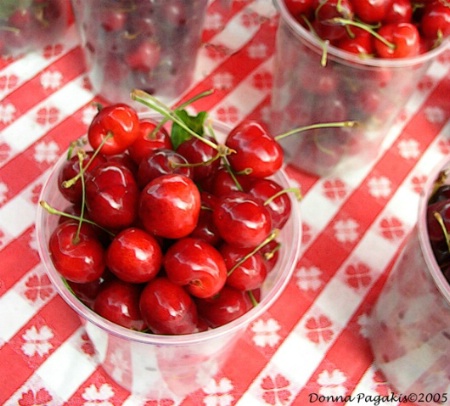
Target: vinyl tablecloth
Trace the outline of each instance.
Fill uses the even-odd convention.
[[[285,291],[270,309],[250,325],[228,361],[209,384],[184,399],[143,399],[131,394],[113,382],[96,361],[92,346],[77,316],[58,295],[47,277],[37,251],[35,229],[35,215],[40,192],[51,167],[73,139],[83,135],[96,109],[92,102],[99,100],[90,88],[76,30],[72,25],[59,44],[13,59],[0,59],[0,404],[9,406],[114,405],[190,405],[227,406],[335,404],[374,404],[377,395],[388,395],[392,389],[374,363],[368,338],[371,310],[394,263],[416,222],[419,193],[432,168],[450,151],[450,52],[443,53],[417,85],[416,90],[389,133],[383,150],[377,160],[349,173],[319,177],[301,172],[290,166],[285,167],[292,183],[300,187],[304,196],[297,209],[301,212],[303,230],[301,255]],[[212,117],[233,125],[249,117],[267,122],[269,116],[277,15],[270,0],[235,0],[227,13],[221,0],[210,1],[194,83],[179,100],[184,100],[203,90],[214,88],[214,94],[197,103],[195,108],[208,110]],[[327,402],[330,396],[341,396],[343,401]],[[359,393],[366,399],[357,401]]]

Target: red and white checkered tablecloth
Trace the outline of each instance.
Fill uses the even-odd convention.
[[[208,406],[305,405],[314,403],[312,395],[386,395],[392,390],[374,363],[367,335],[371,309],[397,256],[416,221],[419,192],[430,171],[439,160],[450,153],[450,51],[443,54],[417,86],[414,94],[388,135],[386,148],[376,161],[350,173],[320,178],[303,173],[290,166],[286,168],[293,183],[300,185],[305,198],[299,203],[303,222],[303,240],[301,257],[286,290],[269,311],[250,325],[229,360],[210,384],[184,399],[142,399],[132,395],[114,383],[104,372],[93,356],[93,349],[77,316],[56,293],[45,273],[36,249],[35,216],[39,193],[51,167],[73,139],[83,135],[95,110],[92,102],[97,99],[90,89],[76,32],[73,25],[58,45],[14,59],[0,61],[0,404],[8,406],[56,406],[67,405],[104,406],[203,405]],[[197,103],[195,108],[209,110],[212,116],[233,125],[246,117],[268,121],[277,15],[270,0],[234,0],[230,13],[223,13],[218,0],[210,1],[194,83],[182,99],[214,87],[215,93]]]

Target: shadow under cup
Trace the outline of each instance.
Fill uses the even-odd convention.
[[[449,47],[450,40],[446,39],[439,47],[417,57],[398,59],[362,58],[355,54],[330,46],[327,51],[326,66],[322,66],[323,48],[321,42],[295,20],[286,8],[283,0],[273,0],[280,14],[279,24],[277,33],[271,108],[271,131],[277,135],[292,129],[316,123],[348,121],[358,121],[357,128],[336,128],[312,130],[290,136],[280,141],[286,152],[286,160],[300,169],[314,174],[325,175],[360,167],[374,160],[378,155],[388,132],[432,62]]]
[[[448,404],[444,397],[450,395],[450,285],[436,262],[429,240],[426,221],[427,204],[435,182],[441,170],[450,168],[450,163],[447,157],[446,164],[440,166],[431,174],[420,200],[418,222],[397,261],[381,293],[373,310],[370,332],[370,339],[376,363],[396,392],[408,395],[418,396],[414,403],[431,405],[438,404]],[[424,393],[424,398],[420,400],[419,395]]]
[[[291,277],[298,259],[300,248],[302,230],[298,202],[291,195],[292,214],[276,240],[282,244],[277,263],[268,276],[261,290],[261,297],[258,305],[239,318],[223,326],[199,333],[184,335],[163,335],[149,334],[130,330],[112,323],[93,312],[72,294],[53,265],[48,248],[48,242],[51,234],[58,222],[59,216],[51,215],[39,206],[36,223],[36,231],[39,253],[48,275],[58,293],[78,315],[95,349],[97,360],[112,379],[133,394],[155,398],[184,396],[205,386],[213,378],[217,371],[226,361],[238,340],[255,319],[261,316],[280,296]],[[41,192],[40,200],[46,201],[54,208],[65,209],[68,205],[57,189],[58,169],[66,158],[64,154],[52,170]],[[231,128],[223,124],[214,122],[213,127],[219,140],[224,138]],[[284,188],[289,187],[289,181],[284,171],[280,171],[272,177]]]

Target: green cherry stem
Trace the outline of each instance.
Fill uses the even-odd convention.
[[[440,226],[444,235],[444,236],[448,250],[450,251],[450,237],[446,227],[444,223],[444,221],[442,217],[439,212],[434,212],[433,214],[435,219],[436,219]]]
[[[357,27],[366,31],[372,35],[384,44],[389,48],[393,50],[397,47],[392,43],[387,40],[373,29],[365,24],[355,21],[348,19],[337,17],[336,17],[329,20],[330,22],[335,23],[342,25],[348,26],[348,25]]]
[[[302,18],[308,29],[319,42],[321,45],[322,51],[321,62],[321,66],[324,67],[327,65],[327,57],[328,53],[329,41],[327,40],[324,41],[321,37],[317,34],[308,18],[304,15],[302,13]]]
[[[150,108],[159,113],[169,120],[170,120],[176,123],[191,135],[202,140],[206,144],[212,148],[217,150],[218,146],[214,143],[205,138],[198,134],[186,125],[183,120],[178,117],[174,111],[173,111],[167,106],[156,98],[149,94],[139,89],[134,89],[131,93],[131,98],[136,101]]]
[[[258,305],[258,302],[255,297],[253,291],[249,291],[247,292],[250,299],[254,308],[255,307]]]
[[[279,236],[280,230],[278,229],[274,229],[267,238],[250,252],[238,261],[228,272],[227,276],[230,276],[234,271],[236,269],[241,265],[248,259],[250,258],[261,249],[266,245]]]
[[[293,192],[292,193],[296,196],[296,198],[299,202],[303,197],[301,192],[299,188],[291,187],[293,188],[288,188],[281,190],[273,195],[264,202],[265,206],[270,204],[272,202],[278,197],[284,194]]]
[[[88,219],[81,219],[81,217],[80,216],[72,215],[68,213],[61,211],[55,208],[50,205],[45,201],[40,201],[40,206],[44,208],[48,213],[61,216],[75,220],[79,221],[83,220],[84,222],[92,225],[99,228],[107,233],[111,236],[114,236],[114,233],[107,229]]]
[[[282,134],[275,136],[274,139],[278,141],[296,133],[302,132],[315,129],[332,128],[344,128],[342,127],[352,128],[358,125],[358,122],[354,121],[343,121],[341,122],[336,122],[320,123],[308,125],[294,129]]]

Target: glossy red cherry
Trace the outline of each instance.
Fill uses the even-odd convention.
[[[248,175],[243,175],[231,174],[229,169],[222,167],[218,169],[215,175],[211,180],[209,187],[210,192],[214,195],[218,197],[225,195],[231,192],[238,191],[246,191],[251,184],[254,180],[256,179]]]
[[[213,220],[222,238],[230,244],[242,247],[255,247],[263,242],[268,236],[272,229],[271,217],[269,211],[253,197],[246,193],[242,192],[233,192],[229,194],[221,197],[217,206],[213,213]]]
[[[146,186],[150,181],[162,175],[173,174],[180,174],[190,178],[193,176],[193,171],[185,157],[171,149],[158,149],[153,151],[152,151],[140,162],[137,173],[137,178],[138,186],[142,188]]]
[[[192,295],[196,297],[205,298],[210,297],[218,293],[224,285],[227,278],[227,271],[226,266],[221,254],[211,245],[200,239],[191,238],[187,237],[179,240],[172,245],[167,251],[164,257],[164,268],[169,279],[178,285],[184,286],[187,291]]]
[[[377,39],[376,39],[374,43],[377,55],[382,58],[394,58],[392,59],[400,58],[413,57],[418,55],[420,51],[420,36],[416,26],[410,23],[394,23],[381,26],[377,33],[384,38],[394,46],[391,48],[384,43]]]
[[[155,334],[190,334],[197,331],[198,318],[196,306],[191,297],[182,287],[172,282],[165,277],[157,277],[147,284],[141,294],[140,301],[140,309],[143,319],[150,330]]]
[[[333,42],[345,37],[347,33],[346,27],[336,24],[329,23],[334,18],[339,18],[352,19],[353,15],[353,10],[352,3],[348,0],[328,0],[323,2],[319,1],[315,11],[315,15],[314,28],[317,34],[323,39]]]
[[[139,125],[139,134],[137,138],[128,148],[128,152],[131,157],[137,164],[152,151],[162,148],[165,149],[172,149],[172,144],[170,138],[170,136],[165,128],[161,127],[156,131],[158,125],[155,121],[148,119],[141,119]]]
[[[288,195],[278,183],[270,179],[261,179],[254,182],[248,190],[249,194],[254,197],[267,208],[271,215],[272,225],[273,228],[281,229],[285,225],[289,218],[291,213],[291,201]]]
[[[429,39],[436,40],[442,37],[450,36],[450,4],[436,0],[427,4],[421,19],[420,29],[424,37]]]
[[[67,280],[77,283],[86,283],[94,281],[101,277],[105,269],[105,254],[104,249],[97,237],[96,231],[88,224],[83,224],[79,233],[78,230],[79,226],[77,221],[69,220],[58,225],[52,233],[49,240],[49,251],[53,264],[58,272]]]
[[[249,171],[252,177],[256,177],[261,178],[270,176],[274,174],[281,168],[283,161],[283,150],[277,141],[273,139],[261,125],[255,121],[246,120],[239,124],[230,131],[225,142],[227,146],[236,152],[229,155],[228,159],[234,171],[238,173],[242,172]]]
[[[108,247],[106,254],[106,263],[109,270],[119,278],[124,281],[135,283],[142,283],[147,282],[154,278],[160,270],[162,263],[162,253],[161,248],[158,242],[153,236],[138,228],[132,227],[123,230],[115,236]]]
[[[391,7],[392,0],[352,0],[353,9],[355,13],[359,18],[362,21],[369,24],[382,22]]]
[[[195,229],[199,216],[201,204],[200,192],[195,184],[190,178],[183,175],[173,174],[161,176],[149,182],[142,192],[139,201],[139,217],[143,226],[148,232],[161,237],[172,239],[181,238],[187,236]]]
[[[90,177],[86,181],[86,207],[89,215],[92,220],[99,225],[111,229],[116,230],[131,226],[137,218],[137,208],[139,196],[139,190],[133,175],[131,171],[122,165],[111,162],[105,162],[93,170]]]
[[[262,255],[259,251],[249,256],[245,261],[241,262],[244,258],[250,254],[252,250],[248,248],[237,247],[229,244],[223,244],[220,248],[220,252],[225,262],[228,273],[228,277],[226,281],[227,285],[240,290],[246,291],[260,288],[265,280],[267,275],[267,265]]]
[[[413,8],[411,0],[392,0],[391,6],[389,8],[383,20],[383,24],[390,23],[404,23],[412,21]]]
[[[284,2],[288,10],[293,16],[297,17],[301,17],[301,15],[305,15],[307,16],[311,14],[313,7],[314,1],[312,0],[285,0]]]
[[[58,177],[58,188],[60,192],[66,199],[72,203],[79,204],[82,200],[82,183],[79,178],[74,184],[69,187],[66,187],[62,184],[66,181],[69,181],[79,175],[80,171],[80,160],[77,154],[75,154],[69,159],[65,161],[60,170]],[[100,164],[107,160],[101,155],[97,155],[91,160],[94,151],[87,151],[81,165],[85,170],[84,176],[87,177],[90,172]]]
[[[221,242],[220,234],[218,230],[213,221],[213,212],[218,200],[217,197],[207,192],[201,192],[201,208],[198,221],[196,227],[189,236],[193,238],[198,238],[203,240],[211,245],[216,246]]]
[[[225,286],[218,294],[211,298],[203,299],[197,299],[196,302],[199,316],[205,320],[211,328],[216,328],[222,326],[246,314],[253,306],[252,302],[247,292],[235,289],[229,286]]]
[[[104,283],[101,288],[93,304],[93,310],[102,317],[114,323],[126,328],[139,331],[143,331],[146,326],[142,318],[139,306],[140,296],[142,289],[140,285],[129,283],[116,278]]]
[[[130,51],[125,57],[126,62],[131,69],[138,71],[144,72],[148,72],[152,70],[157,67],[160,61],[161,57],[161,49],[159,44],[155,41],[148,39],[142,41],[139,45],[132,49]]]
[[[108,155],[121,153],[136,140],[139,134],[139,119],[135,110],[128,105],[121,103],[116,104],[104,107],[99,111],[93,119],[88,129],[88,139],[90,144],[94,150],[100,149],[103,154]]]

